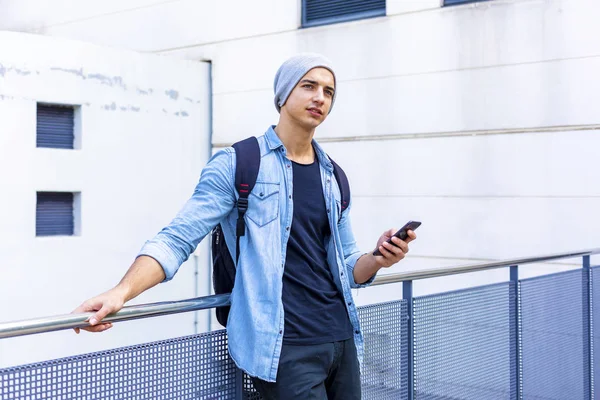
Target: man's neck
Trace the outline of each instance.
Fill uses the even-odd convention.
[[[276,133],[284,145],[287,151],[287,158],[296,162],[303,164],[309,164],[313,162],[315,158],[314,150],[312,146],[312,141],[315,131],[314,129],[308,131],[297,126],[286,123],[280,119],[280,121],[274,129]]]

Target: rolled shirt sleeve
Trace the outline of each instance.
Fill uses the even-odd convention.
[[[377,274],[375,274],[367,281],[360,284],[355,281],[353,272],[357,261],[362,256],[367,253],[361,251],[358,247],[352,230],[351,222],[349,213],[352,203],[350,203],[349,207],[343,212],[338,224],[340,237],[343,250],[345,267],[349,278],[350,286],[353,288],[361,288],[369,286],[374,280]]]
[[[144,255],[154,258],[162,267],[166,276],[165,281],[172,279],[180,267],[189,257],[203,238],[233,209],[236,200],[234,184],[234,160],[232,147],[217,152],[209,161],[202,171],[199,181],[191,197],[185,204],[172,221],[153,238],[147,241],[139,252],[138,257]]]

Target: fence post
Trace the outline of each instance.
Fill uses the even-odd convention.
[[[235,400],[242,400],[243,398],[243,393],[244,389],[243,384],[243,371],[239,368],[236,365],[235,370],[236,370],[235,383],[235,389],[236,387],[235,394]]]
[[[588,255],[583,257],[583,285],[582,289],[583,295],[583,334],[584,354],[584,376],[585,400],[589,400],[593,399],[593,355],[592,351],[593,347],[592,326],[593,317],[592,312],[592,290],[591,292],[592,281],[590,263],[590,256]]]
[[[408,322],[408,396],[408,400],[413,400],[414,398],[414,348],[414,330],[413,307],[413,281],[403,281],[403,299],[407,300]]]
[[[514,329],[510,334],[511,353],[511,365],[515,372],[514,377],[511,373],[511,387],[515,389],[516,396],[514,400],[522,400],[522,364],[521,359],[522,355],[521,342],[521,323],[520,300],[520,291],[519,282],[518,265],[510,266],[510,279],[513,284],[514,290],[514,303],[509,302],[511,305],[510,315],[513,319]],[[510,399],[514,399],[512,395]]]

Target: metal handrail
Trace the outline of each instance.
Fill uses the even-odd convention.
[[[600,253],[600,248],[548,255],[474,264],[461,266],[438,268],[418,271],[379,275],[371,285],[379,285],[473,272],[482,271],[520,265],[570,258],[589,256]],[[124,321],[156,316],[208,309],[229,305],[229,293],[183,300],[138,305],[124,307],[118,312],[110,315],[103,319],[104,322],[111,322]],[[0,323],[0,339],[55,331],[89,326],[86,320],[95,313],[88,312],[86,313],[70,314],[4,323]]]
[[[600,254],[600,247],[594,249],[564,253],[560,253],[549,255],[508,260],[467,265],[463,266],[436,268],[411,272],[379,275],[371,285],[378,285],[430,278],[489,270],[519,265],[529,264],[562,259],[569,258],[588,256],[596,254]]]

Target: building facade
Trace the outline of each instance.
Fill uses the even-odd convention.
[[[33,0],[3,1],[0,22],[0,62],[0,182],[3,189],[0,257],[5,273],[0,281],[0,299],[11,307],[0,315],[3,321],[67,313],[83,300],[116,284],[141,245],[171,219],[190,194],[210,153],[250,135],[260,135],[279,117],[273,105],[272,80],[279,65],[290,55],[307,51],[325,54],[335,64],[338,78],[336,107],[315,136],[349,175],[353,198],[352,220],[358,242],[367,252],[383,230],[417,219],[423,222],[408,259],[385,273],[598,247],[600,169],[594,165],[600,144],[600,82],[599,2],[591,0],[502,0],[446,5],[437,0],[340,1],[276,0],[218,2],[135,0],[101,3],[62,1],[60,7]],[[77,335],[64,332],[0,342],[0,367],[216,328],[205,312],[122,324],[102,335]],[[134,301],[139,303],[206,295],[210,289],[208,248],[204,242],[171,283],[155,288]],[[36,237],[36,201],[47,192],[73,193],[73,236]],[[73,108],[73,149],[36,148],[38,104]],[[508,270],[416,282],[416,295],[508,279]],[[359,305],[401,296],[401,285],[355,292]],[[523,268],[523,277],[572,267],[563,264]]]

